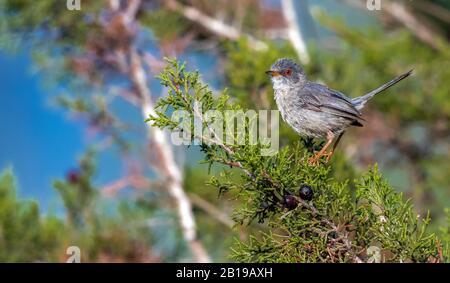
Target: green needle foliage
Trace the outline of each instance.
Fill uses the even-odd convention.
[[[65,262],[69,256],[65,253],[69,246],[79,246],[81,253],[81,262],[149,262],[170,261],[181,256],[175,252],[163,250],[155,250],[151,249],[160,238],[167,240],[170,235],[170,229],[159,227],[153,230],[149,228],[145,221],[155,213],[155,206],[147,202],[121,202],[116,205],[106,207],[106,203],[99,198],[98,189],[92,183],[92,179],[96,172],[93,152],[89,151],[80,161],[78,170],[73,169],[64,180],[55,181],[54,186],[62,198],[64,205],[64,210],[67,220],[63,216],[52,213],[42,213],[37,202],[25,200],[18,198],[15,179],[11,169],[0,172],[0,262]],[[160,237],[157,232],[165,234]]]
[[[17,198],[15,180],[11,170],[5,170],[0,175],[0,262],[28,262],[57,261],[64,256],[64,250],[59,250],[63,243],[64,239],[67,235],[64,225],[57,217],[51,216],[41,218],[38,205],[35,201],[22,201]]]
[[[313,167],[307,161],[311,154],[302,142],[286,146],[273,156],[263,156],[260,152],[267,146],[261,142],[255,145],[239,145],[235,143],[237,135],[228,143],[208,126],[213,121],[206,116],[209,109],[224,112],[228,110],[243,110],[238,104],[231,102],[225,92],[216,96],[200,79],[199,73],[186,71],[186,66],[168,58],[168,65],[159,76],[162,85],[168,88],[168,95],[158,100],[157,115],[146,120],[154,126],[175,131],[183,130],[188,137],[199,140],[205,161],[211,165],[216,164],[224,165],[220,174],[212,177],[209,183],[217,188],[221,194],[232,193],[240,199],[240,205],[234,209],[233,218],[238,225],[248,225],[255,222],[266,224],[264,230],[251,236],[248,241],[237,240],[231,254],[232,260],[240,262],[443,262],[441,245],[434,234],[427,233],[426,228],[430,220],[428,217],[422,218],[415,213],[410,202],[403,199],[402,195],[395,192],[383,178],[375,165],[358,180],[337,181],[332,177],[333,165],[321,164]],[[200,121],[206,130],[199,135],[193,126],[180,128],[180,122],[172,117],[173,110],[182,110],[189,114],[190,119]],[[301,193],[301,189],[313,190],[312,199]],[[253,121],[246,118],[244,128],[248,129]],[[196,107],[201,102],[202,108]]]

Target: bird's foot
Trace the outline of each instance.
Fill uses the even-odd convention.
[[[310,165],[315,166],[319,165],[319,161],[322,156],[324,156],[324,154],[315,154],[315,155],[309,158],[308,161]]]
[[[308,159],[308,163],[313,166],[317,166],[318,164],[318,159],[316,154],[315,156],[311,157]]]
[[[331,151],[323,155],[326,156],[326,161],[324,162],[328,163],[331,159],[332,155],[333,157],[334,151]]]
[[[334,152],[332,151],[329,152],[322,153],[318,153],[308,159],[309,164],[315,166],[316,166],[319,164],[319,160],[323,157],[326,156],[325,163],[328,163],[332,156],[333,156]]]

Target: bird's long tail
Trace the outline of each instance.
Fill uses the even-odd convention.
[[[352,99],[352,103],[354,104],[356,109],[361,110],[364,106],[367,101],[377,94],[391,87],[412,74],[413,70],[411,68],[411,70],[397,77],[386,83],[374,90],[362,96]]]

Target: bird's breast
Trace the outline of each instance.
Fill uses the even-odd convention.
[[[298,133],[303,136],[320,137],[326,136],[326,133],[328,129],[326,119],[321,113],[304,108],[304,101],[301,100],[301,97],[298,97],[296,93],[290,92],[286,90],[275,90],[275,98],[278,109],[279,110],[283,120]]]

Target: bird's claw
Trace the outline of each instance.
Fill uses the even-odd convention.
[[[328,163],[333,155],[334,153],[334,151],[331,151],[323,155],[326,156],[326,161],[324,162]]]
[[[317,166],[318,164],[318,159],[316,155],[312,157],[311,156],[308,160],[308,163],[313,166]]]
[[[319,164],[319,160],[323,157],[326,156],[325,163],[328,163],[330,160],[334,152],[332,151],[321,154],[317,154],[309,158],[308,161],[310,165],[317,166]]]

